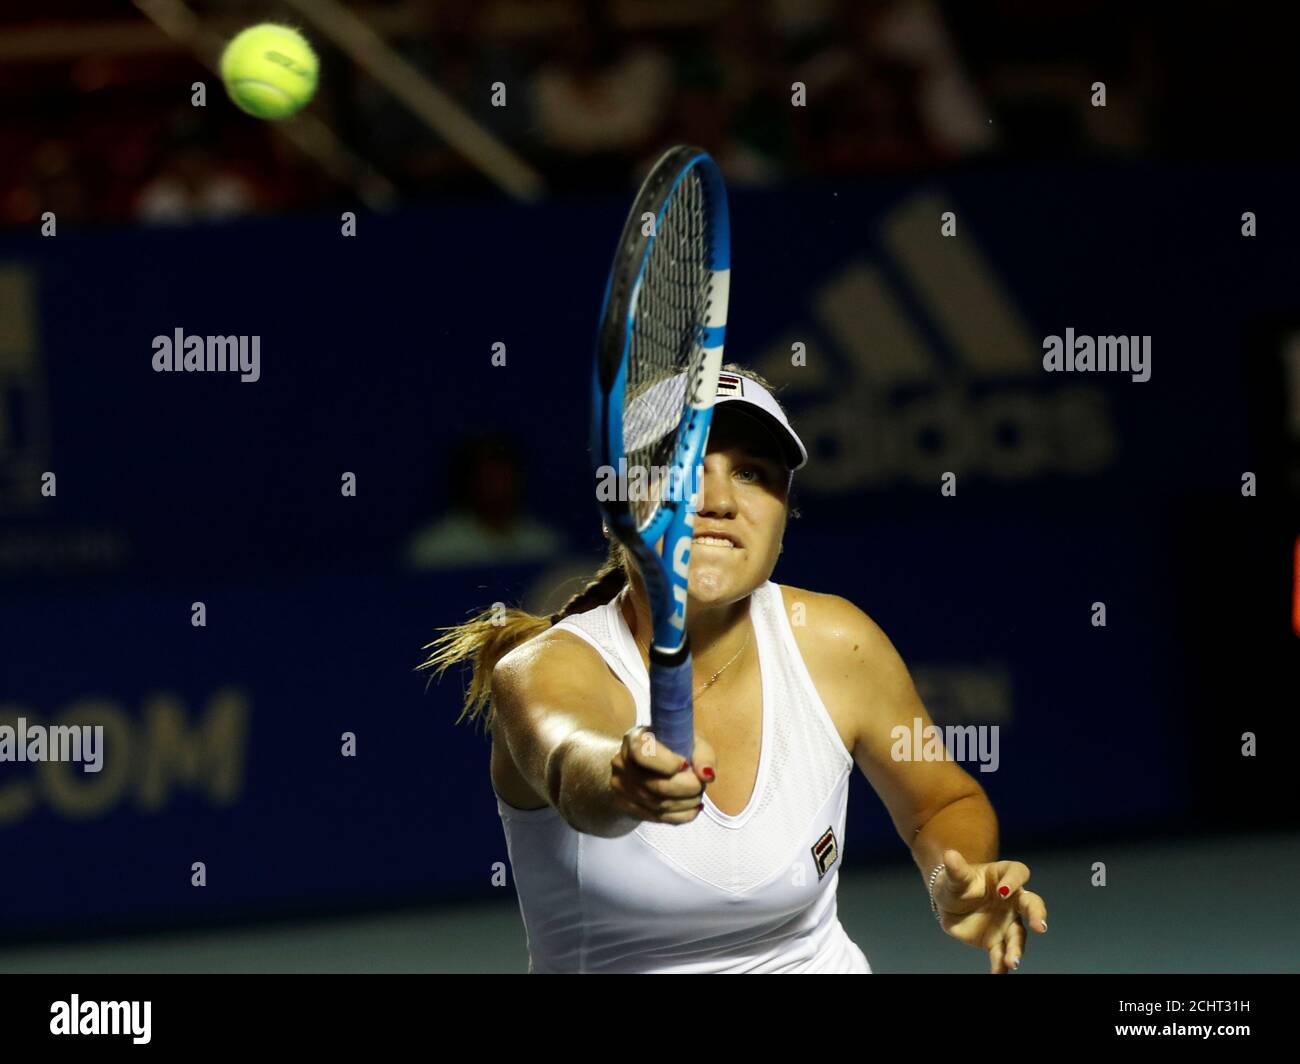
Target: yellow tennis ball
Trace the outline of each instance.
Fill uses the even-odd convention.
[[[244,112],[262,119],[282,119],[294,114],[310,100],[315,91],[318,73],[318,60],[308,41],[292,27],[278,24],[264,23],[244,29],[229,42],[221,57],[220,72],[230,98]]]

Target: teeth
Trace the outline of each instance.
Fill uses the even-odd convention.
[[[723,538],[705,535],[695,537],[695,543],[728,547],[735,547],[732,542]]]

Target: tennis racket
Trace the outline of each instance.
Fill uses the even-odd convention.
[[[619,491],[598,490],[597,496],[607,527],[629,551],[646,586],[653,625],[650,650],[651,730],[661,744],[689,759],[693,753],[692,662],[686,625],[687,587],[697,493],[723,352],[730,271],[730,233],[725,189],[717,164],[700,148],[679,145],[664,154],[641,186],[622,231],[605,291],[595,357],[592,450],[598,486],[616,476]]]

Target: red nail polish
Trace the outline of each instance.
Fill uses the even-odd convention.
[[[1001,896],[1005,897],[1009,895],[1010,891],[1008,887],[1004,885],[1005,886],[1000,887],[998,891]]]
[[[684,761],[678,771],[685,771],[689,769],[690,765],[689,761]]]
[[[702,811],[704,807],[703,803],[699,803],[696,808],[696,811]]]
[[[713,782],[715,776],[715,771],[710,767],[705,767],[701,773],[707,781]]]

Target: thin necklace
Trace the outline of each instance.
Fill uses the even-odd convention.
[[[733,664],[748,647],[751,633],[747,632],[745,642],[733,657],[723,666],[714,673],[707,682],[694,692],[693,699],[696,699],[715,682],[725,670]]]
[[[752,633],[752,629],[746,633],[745,642],[732,658],[712,675],[701,687],[694,691],[693,700],[698,698],[702,693],[714,684],[724,671],[734,663],[748,647]],[[640,641],[633,638],[639,650],[644,649]]]

